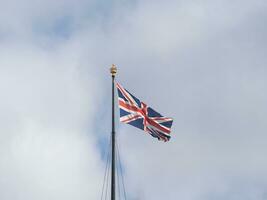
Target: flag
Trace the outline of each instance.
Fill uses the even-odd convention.
[[[120,111],[120,121],[124,123],[129,124],[145,131],[154,137],[158,138],[160,140],[165,141],[165,142],[169,140],[171,136],[170,137],[171,128],[173,120],[172,118],[164,117],[160,114],[144,103],[134,96],[124,88],[117,82],[116,85],[118,92],[118,100]]]

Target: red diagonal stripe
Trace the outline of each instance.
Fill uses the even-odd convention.
[[[128,97],[128,93],[125,91],[123,87],[121,87],[117,82],[117,88],[121,91],[124,96],[131,104],[135,104],[136,103],[132,102],[131,98]]]

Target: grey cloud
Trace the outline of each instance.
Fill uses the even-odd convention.
[[[121,67],[119,80],[132,92],[165,115],[173,115],[175,120],[173,131],[173,140],[168,144],[160,144],[138,131],[125,126],[120,131],[122,147],[130,184],[135,197],[140,192],[140,199],[215,199],[263,199],[266,191],[266,161],[265,157],[266,125],[266,82],[266,42],[264,25],[266,4],[264,2],[258,3],[246,2],[241,6],[241,2],[221,2],[219,12],[217,2],[212,3],[208,2],[203,4],[185,3],[178,8],[178,3],[169,7],[160,3],[156,6],[148,3],[133,14],[134,18],[129,20],[133,25],[130,33],[117,36],[119,48],[124,50],[117,54]],[[177,13],[183,5],[186,12],[182,14]],[[176,20],[183,15],[182,22]]]
[[[164,115],[175,118],[171,142],[161,143],[137,130],[118,123],[118,135],[125,169],[126,185],[131,199],[185,199],[191,200],[214,199],[257,199],[262,200],[266,198],[266,130],[266,72],[266,3],[262,1],[206,1],[202,2],[182,1],[137,1],[132,4],[112,4],[107,16],[103,15],[94,20],[87,18],[86,11],[78,6],[77,11],[70,11],[75,19],[81,19],[82,23],[78,27],[68,38],[58,43],[58,39],[43,40],[27,32],[28,41],[18,39],[2,43],[6,45],[1,50],[1,90],[6,98],[1,99],[1,121],[6,122],[1,127],[1,138],[2,144],[1,152],[2,174],[3,199],[19,199],[25,196],[29,199],[50,199],[54,198],[65,199],[65,191],[69,198],[75,197],[96,199],[99,192],[97,187],[102,179],[101,169],[96,169],[104,164],[99,160],[99,149],[95,149],[96,141],[108,138],[110,114],[109,106],[110,93],[109,88],[110,82],[107,69],[112,62],[118,65],[118,80],[130,91]],[[62,1],[55,12],[50,12],[52,2],[44,3],[43,17],[48,13],[57,13],[51,16],[63,16],[73,5],[72,1]],[[60,186],[68,180],[75,180],[64,188]],[[23,30],[21,26],[14,25],[17,30]],[[43,49],[43,43],[50,43]],[[97,123],[86,124],[91,120]],[[62,155],[62,162],[57,161]],[[83,132],[90,132],[89,136]]]

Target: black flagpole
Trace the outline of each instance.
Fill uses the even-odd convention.
[[[114,87],[115,77],[117,70],[114,64],[113,64],[111,68],[110,67],[110,72],[112,76],[112,134],[112,158],[111,175],[111,200],[115,200],[115,166],[115,118],[114,101]]]

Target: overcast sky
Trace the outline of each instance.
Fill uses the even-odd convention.
[[[113,62],[118,68],[117,81],[143,101],[163,115],[174,118],[171,140],[167,143],[161,142],[137,129],[117,122],[117,134],[123,164],[128,200],[177,200],[267,200],[267,194],[267,17],[267,3],[263,0],[212,0],[194,1],[174,0],[168,1],[136,0],[132,1],[122,0],[45,0],[2,0],[0,10],[0,200],[78,200],[100,199],[105,165],[103,153],[106,149],[111,129],[111,90],[109,68]]]

